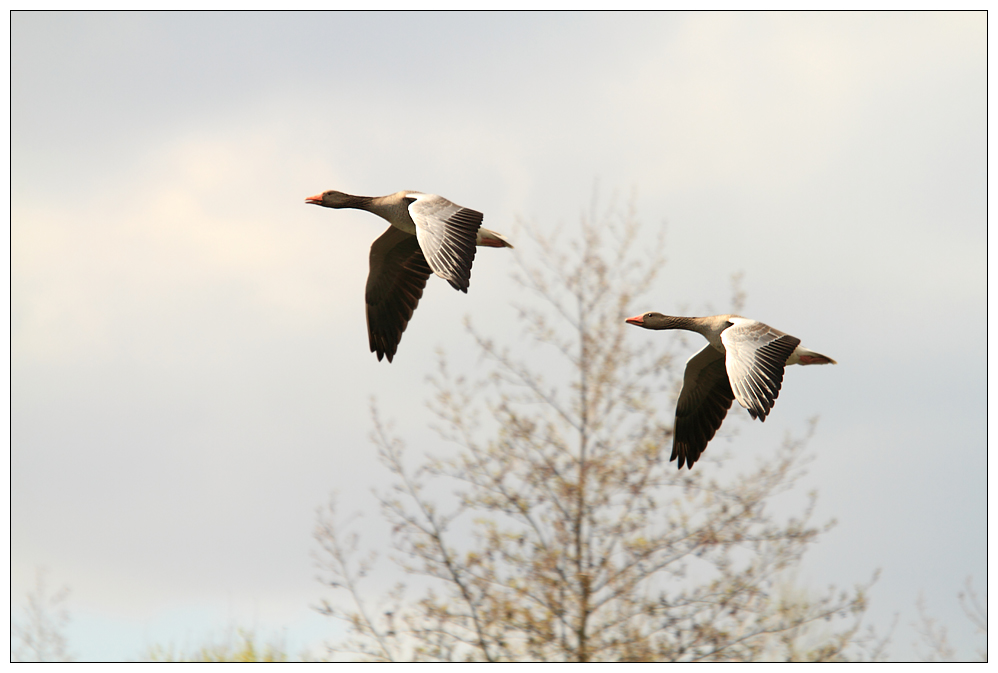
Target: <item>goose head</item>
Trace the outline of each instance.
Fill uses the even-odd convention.
[[[666,316],[657,312],[648,312],[643,314],[626,319],[626,323],[635,325],[649,329],[654,329],[666,322]]]
[[[335,190],[328,190],[320,194],[306,198],[305,202],[309,204],[319,205],[324,207],[333,208],[339,208],[350,207],[356,203],[358,198]]]

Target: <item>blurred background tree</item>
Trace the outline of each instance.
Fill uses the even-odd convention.
[[[156,662],[231,662],[242,663],[265,662],[284,662],[289,661],[284,645],[278,641],[262,644],[253,630],[238,628],[228,633],[222,640],[211,640],[189,651],[183,652],[171,646],[156,645],[149,649],[144,659]]]
[[[932,616],[927,608],[924,596],[920,594],[916,602],[918,620],[912,624],[918,638],[913,646],[919,660],[933,662],[959,660],[956,651],[949,641],[948,629]],[[965,590],[960,592],[957,597],[964,614],[979,635],[983,636],[983,647],[979,648],[976,655],[978,661],[987,661],[987,619],[986,596],[982,602],[973,586],[972,578],[968,577],[965,582]]]
[[[28,592],[20,619],[11,619],[11,660],[40,662],[69,661],[74,660],[68,649],[66,630],[70,620],[67,604],[69,592],[68,587],[62,587],[51,595],[46,584],[46,570],[39,566],[36,570],[34,588]]]
[[[837,660],[880,657],[884,642],[860,631],[868,584],[816,595],[795,586],[791,578],[805,551],[827,527],[810,523],[815,494],[796,515],[774,514],[767,504],[791,488],[803,472],[807,437],[790,440],[746,470],[722,469],[725,450],[717,440],[693,470],[678,471],[669,461],[674,404],[685,359],[673,356],[683,339],[636,339],[623,318],[646,308],[636,304],[664,262],[662,238],[650,245],[632,210],[592,208],[577,229],[545,238],[523,226],[540,258],[528,264],[518,257],[517,284],[540,300],[518,307],[520,322],[536,349],[517,344],[515,352],[469,327],[492,371],[481,381],[452,373],[443,357],[432,380],[435,392],[431,405],[440,437],[458,450],[448,458],[426,458],[413,468],[404,457],[404,446],[373,408],[373,440],[395,481],[391,491],[378,496],[404,572],[432,578],[416,598],[407,598],[404,583],[375,600],[361,587],[377,556],[359,556],[359,538],[340,517],[334,501],[319,517],[316,530],[323,581],[345,600],[324,600],[319,611],[348,622],[353,636],[330,651],[377,660],[713,661],[788,660]],[[732,308],[737,311],[744,297],[736,285]]]

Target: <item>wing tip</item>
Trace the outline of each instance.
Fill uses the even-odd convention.
[[[674,439],[673,451],[669,462],[677,461],[677,469],[680,470],[686,465],[687,469],[692,470],[693,465],[696,463],[706,446],[706,445],[699,450],[696,449],[683,440],[675,441]]]

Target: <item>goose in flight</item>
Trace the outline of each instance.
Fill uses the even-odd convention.
[[[680,329],[697,332],[710,342],[687,362],[682,389],[677,403],[672,460],[678,459],[679,469],[685,464],[690,470],[720,426],[735,398],[753,417],[763,422],[772,408],[781,388],[785,366],[796,364],[804,365],[837,364],[835,360],[800,346],[800,340],[760,322],[735,315],[721,315],[709,317],[672,317],[653,312],[626,319],[627,323],[654,330]]]
[[[421,297],[428,277],[433,273],[448,281],[454,288],[467,293],[476,246],[513,247],[503,236],[482,227],[483,214],[458,205],[440,196],[413,191],[402,191],[382,197],[356,196],[330,190],[306,199],[306,203],[331,208],[349,208],[365,210],[384,218],[391,225],[371,246],[366,294],[366,309],[370,348],[381,359],[385,356],[391,363],[404,331]]]

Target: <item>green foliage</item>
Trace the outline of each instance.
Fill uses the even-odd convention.
[[[149,650],[145,659],[157,662],[285,662],[289,660],[281,644],[261,644],[252,631],[238,629],[234,638],[230,636],[220,643],[211,643],[200,646],[192,652],[178,652],[171,647],[155,646]]]

